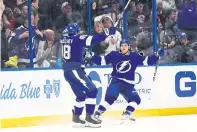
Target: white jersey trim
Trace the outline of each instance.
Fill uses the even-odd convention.
[[[106,61],[104,56],[101,56],[101,65],[106,65]]]
[[[143,62],[143,65],[147,66],[148,64],[148,58],[147,56]]]
[[[88,88],[88,87],[85,81],[79,77],[79,76],[76,70],[72,70],[73,73],[77,79],[81,82],[83,86]]]
[[[88,38],[87,36],[86,42],[86,46],[90,46],[92,41],[93,36],[89,36]]]

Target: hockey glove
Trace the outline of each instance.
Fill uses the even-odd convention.
[[[116,27],[111,27],[109,30],[109,35],[114,35],[116,33],[117,29]]]
[[[116,27],[110,27],[112,28],[107,29],[109,28],[103,28],[103,30],[106,35],[106,36],[113,35],[116,33],[117,29]]]
[[[85,58],[84,61],[84,65],[87,66],[92,66],[93,64],[90,57],[89,58]]]
[[[164,51],[163,49],[159,49],[157,52],[157,54],[159,57],[163,57],[165,52]]]

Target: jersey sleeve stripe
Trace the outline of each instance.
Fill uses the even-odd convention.
[[[101,56],[101,65],[106,65],[106,61],[104,56]]]
[[[86,42],[86,46],[90,46],[92,41],[93,36],[89,36],[88,38],[87,36]]]
[[[147,56],[143,62],[143,65],[147,66],[148,64],[148,58]]]

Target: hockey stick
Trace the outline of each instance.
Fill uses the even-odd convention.
[[[155,67],[153,79],[153,83],[155,81],[158,68],[158,62],[157,62]],[[169,48],[163,48],[164,51],[168,49]],[[163,45],[164,45],[164,44],[163,43]]]
[[[153,81],[154,83],[156,76],[158,67],[158,63],[157,61],[155,68],[153,77]],[[158,39],[159,41],[159,45],[161,40],[159,39]],[[163,43],[163,47],[164,49],[164,45]],[[158,36],[159,38],[159,33]]]
[[[121,13],[121,17],[119,18],[118,19],[116,23],[114,25],[116,28],[118,24],[121,18],[122,20],[123,16],[123,15],[126,10],[128,6],[131,1],[132,0],[129,0],[124,8],[123,12]]]
[[[153,83],[155,81],[158,68],[158,63],[157,61],[156,65],[153,78]],[[168,45],[167,43],[167,48],[163,48],[165,47],[164,38],[163,36],[162,43],[162,48],[163,50],[167,50],[168,49]],[[164,37],[166,33],[166,31],[165,26],[164,28]],[[159,38],[159,45],[161,42],[161,40]],[[159,33],[158,36],[159,37]]]
[[[158,63],[157,62],[155,69],[153,79],[154,82],[156,77],[158,67]]]
[[[153,78],[153,83],[155,80],[158,68],[158,63],[157,61],[156,65]],[[168,46],[167,48],[164,48],[164,44],[163,42],[163,46],[162,50],[165,50],[163,51],[168,50]]]

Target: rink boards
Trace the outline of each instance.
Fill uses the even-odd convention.
[[[66,124],[71,122],[71,117],[72,115],[71,110],[73,107],[75,98],[68,84],[64,79],[63,72],[62,70],[34,70],[32,71],[8,71],[0,72],[0,111],[0,127],[3,128],[33,126],[55,124]],[[188,114],[197,114],[197,105],[196,84],[197,66],[190,65],[192,66],[162,66],[158,68],[155,82],[152,81],[155,67],[139,67],[136,71],[135,78],[136,88],[142,100],[142,102],[137,111],[134,113],[136,117],[155,116],[160,116]],[[98,105],[102,100],[107,86],[110,79],[111,67],[103,67],[101,68],[88,68],[86,71],[87,73],[98,88],[97,103]],[[120,95],[118,99],[105,115],[114,118],[118,118],[127,105],[126,101]]]

